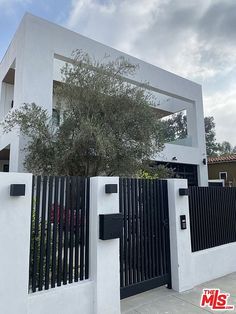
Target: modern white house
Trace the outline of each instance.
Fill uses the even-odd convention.
[[[8,112],[20,106],[24,103],[34,103],[45,107],[51,115],[56,101],[52,91],[55,83],[60,80],[60,67],[66,62],[70,62],[72,52],[76,49],[81,49],[96,58],[101,59],[107,54],[111,60],[122,55],[132,63],[139,64],[139,69],[132,80],[133,84],[139,85],[148,82],[147,89],[151,90],[157,101],[156,109],[164,118],[176,113],[184,111],[187,116],[187,138],[170,143],[166,143],[164,150],[155,158],[155,164],[164,163],[171,167],[174,167],[181,177],[188,178],[191,185],[208,185],[208,177],[206,159],[202,90],[200,85],[126,54],[62,27],[26,13],[15,35],[0,64],[0,121],[2,121]],[[23,160],[25,155],[22,149],[25,144],[25,139],[15,131],[4,135],[0,129],[0,171],[24,172]],[[123,78],[130,81],[130,77]]]

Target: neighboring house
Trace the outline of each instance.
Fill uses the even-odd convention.
[[[236,186],[236,154],[232,154],[227,156],[212,157],[208,158],[208,166],[209,180],[214,180],[219,179],[224,180],[225,184],[225,186]]]
[[[200,85],[171,73],[81,35],[26,13],[0,65],[0,120],[4,119],[5,115],[11,110],[18,107],[23,103],[35,103],[44,107],[51,115],[56,102],[56,96],[53,91],[56,83],[61,80],[60,69],[66,62],[70,62],[72,52],[76,49],[81,49],[96,58],[101,59],[106,55],[110,55],[107,60],[122,56],[128,59],[131,63],[139,64],[139,69],[134,77],[124,77],[124,80],[128,80],[137,85],[149,83],[146,87],[153,95],[156,100],[154,107],[162,117],[167,117],[175,113],[184,111],[187,116],[187,137],[165,145],[165,149],[158,155],[154,157],[154,166],[161,162],[175,169],[180,177],[189,178],[189,184],[207,185],[208,177],[207,173],[202,94],[202,90]],[[23,136],[13,131],[9,134],[0,134],[0,159],[8,150],[9,160],[9,170],[19,172],[24,171],[23,163],[24,155],[22,149],[26,143]]]

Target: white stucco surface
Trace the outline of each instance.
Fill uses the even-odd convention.
[[[53,105],[53,80],[58,79],[58,72],[55,68],[55,60],[71,61],[71,52],[77,49],[81,49],[89,54],[96,59],[102,59],[105,55],[109,55],[108,61],[120,56],[127,58],[131,63],[139,64],[139,69],[134,77],[125,77],[134,84],[139,85],[146,81],[150,84],[148,88],[157,93],[170,97],[171,101],[160,104],[159,108],[173,113],[186,108],[188,119],[188,135],[191,139],[191,143],[187,141],[181,145],[176,145],[168,144],[161,155],[155,158],[159,161],[166,161],[171,162],[173,157],[177,155],[177,162],[198,165],[198,176],[200,185],[207,185],[207,167],[202,164],[202,161],[206,156],[204,130],[203,111],[202,94],[201,86],[195,83],[133,57],[64,28],[26,13],[0,65],[0,81],[2,81],[12,64],[16,64],[15,71],[14,106],[16,108],[25,102],[33,102],[44,107],[51,113]],[[19,171],[22,167],[22,157],[18,156],[23,145],[19,137],[17,137],[15,131],[8,135],[0,135],[0,150],[10,144],[11,148],[14,152],[14,157],[10,161],[10,171]]]
[[[32,180],[32,175],[24,173],[0,173],[0,248],[1,252],[0,265],[0,313],[9,314],[14,314],[18,313],[23,314],[27,314],[28,296],[29,261],[30,241],[31,202]],[[10,184],[26,184],[26,191],[25,196],[16,197],[10,196]]]
[[[2,253],[0,260],[0,314],[76,314],[120,314],[120,286],[119,263],[119,239],[109,240],[105,241],[99,240],[99,214],[119,213],[119,194],[105,194],[105,184],[119,184],[119,177],[101,177],[91,178],[90,191],[90,243],[89,266],[89,279],[34,293],[30,293],[28,288],[29,274],[30,236],[31,212],[32,190],[32,175],[24,173],[0,173],[0,248]],[[10,184],[26,184],[26,190],[25,196],[16,197],[10,196]]]
[[[88,281],[81,282],[67,285],[60,287],[55,288],[45,291],[35,293],[28,295],[28,309],[27,314],[47,314],[45,313],[54,314],[76,314],[80,313],[87,314],[94,314],[93,307],[94,283],[88,280]]]
[[[181,179],[168,179],[168,190],[169,212],[170,239],[171,261],[171,266],[172,288],[177,291],[181,292],[193,288],[194,284],[192,280],[193,261],[191,249],[190,227],[189,220],[188,197],[184,196],[179,196],[179,188],[187,188],[187,180]],[[180,222],[180,215],[186,215],[187,229],[181,231]]]
[[[0,106],[0,119],[2,120],[9,111],[11,109],[11,105],[12,101],[14,98],[14,85],[8,84],[3,82],[2,85],[1,99]]]
[[[120,280],[119,257],[119,239],[105,240],[99,240],[99,214],[106,214],[119,213],[119,193],[111,194],[105,194],[105,184],[117,184],[119,188],[119,177],[95,177],[90,179],[90,186],[91,190],[90,197],[90,232],[91,230],[90,239],[90,270],[91,280],[94,280],[95,284],[94,297],[94,314],[120,314]]]
[[[205,282],[218,278],[236,271],[236,242],[208,249],[192,253],[193,261],[193,280],[194,286],[198,285]]]
[[[179,196],[179,188],[187,188],[187,181],[179,179],[168,179],[168,186],[169,208],[170,239],[172,286],[174,290],[181,292],[192,289],[194,287],[205,282],[218,278],[236,271],[236,243],[231,243],[196,252],[192,252],[191,247],[190,225],[189,212],[188,196]],[[180,215],[186,215],[187,229],[185,230],[181,230],[180,225]]]

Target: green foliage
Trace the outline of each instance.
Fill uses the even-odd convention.
[[[134,85],[124,80],[124,76],[131,78],[138,69],[137,65],[130,64],[125,58],[118,58],[114,61],[109,61],[105,58],[101,62],[92,58],[80,51],[75,51],[72,64],[67,64],[62,70],[63,83],[58,84],[54,91],[58,100],[57,109],[61,117],[59,126],[55,125],[47,111],[35,104],[25,104],[7,116],[4,126],[4,131],[8,132],[13,128],[17,126],[28,139],[26,150],[25,168],[34,174],[75,175],[95,176],[100,175],[134,175],[142,166],[143,160],[150,160],[152,156],[162,150],[164,141],[161,131],[160,122],[150,106],[152,102],[152,96],[146,89]]]
[[[41,232],[40,234],[41,226],[41,221],[39,224],[39,229],[37,234],[36,235],[35,227],[36,215],[35,204],[35,200],[33,200],[33,204],[31,218],[31,229],[30,248],[30,254],[29,273],[29,289],[31,292],[32,286],[33,266],[33,261],[35,256],[37,260],[37,271],[35,275],[36,277],[37,282],[39,278],[39,268],[40,254],[40,250]],[[44,267],[45,269],[45,264]]]
[[[162,128],[162,132],[165,139],[165,142],[171,142],[176,140],[185,138],[187,135],[187,117],[181,112],[177,114],[176,114],[172,117],[161,122]],[[205,132],[206,146],[207,156],[217,156],[222,153],[220,152],[225,149],[221,148],[221,144],[217,143],[216,138],[215,125],[214,118],[211,116],[204,118]]]
[[[236,145],[234,148],[228,141],[224,141],[221,143],[216,142],[215,133],[215,125],[214,118],[212,117],[205,117],[205,125],[206,139],[207,155],[212,157],[226,155],[235,154],[236,152]]]
[[[226,155],[235,154],[236,152],[236,146],[233,147],[228,141],[224,141],[220,144],[219,145],[219,155],[223,156]]]
[[[182,139],[186,137],[187,135],[187,117],[181,112],[174,115],[173,116],[173,117],[161,121],[162,131],[163,135],[165,139],[165,142],[170,142],[174,141],[178,139]]]
[[[36,174],[47,173],[52,173],[52,169],[54,168],[56,143],[57,132],[56,132],[49,115],[47,111],[34,103],[30,104],[23,104],[20,109],[15,110],[10,112],[6,117],[3,126],[3,131],[6,133],[10,132],[13,128],[18,127],[20,132],[28,139],[28,143],[25,148],[26,156],[25,162],[25,166],[27,170]]]
[[[216,138],[215,127],[214,117],[210,116],[204,118],[205,128],[205,134],[206,144],[207,156],[210,157],[217,156],[219,151],[219,143],[216,142]]]
[[[227,155],[234,154],[236,153],[236,145],[234,148],[228,141],[224,141],[221,143],[216,142],[215,133],[215,127],[214,118],[212,117],[206,117],[205,120],[206,141],[207,151],[207,155],[212,157],[217,156]]]
[[[138,176],[139,178],[148,179],[160,179],[171,178],[175,178],[177,177],[173,169],[169,168],[164,165],[159,165],[155,168],[152,168],[144,169],[138,172]]]

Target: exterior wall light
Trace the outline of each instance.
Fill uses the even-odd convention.
[[[188,196],[189,194],[188,188],[180,188],[179,191],[179,195],[182,196]]]
[[[10,187],[10,196],[25,196],[25,184],[11,184]]]
[[[108,194],[114,193],[118,193],[118,189],[117,184],[105,184],[105,193]]]

